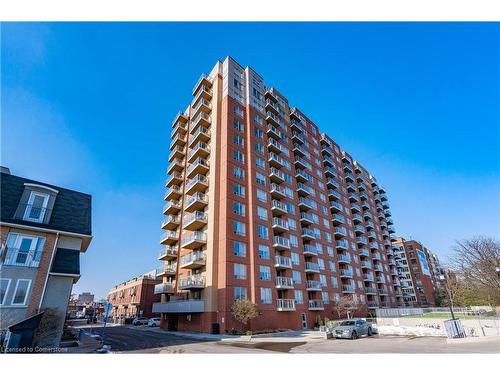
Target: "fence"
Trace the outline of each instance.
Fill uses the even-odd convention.
[[[398,308],[376,309],[376,316],[379,318],[403,317],[406,316],[423,315],[428,313],[439,312],[447,313],[451,310],[446,307],[430,307],[428,308]],[[452,312],[456,313],[471,314],[472,310],[469,308],[458,307],[454,307]]]

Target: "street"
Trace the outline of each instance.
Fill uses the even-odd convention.
[[[261,354],[270,353],[356,353],[362,354],[375,353],[500,353],[500,342],[491,342],[460,344],[447,344],[445,338],[435,337],[427,337],[377,336],[366,337],[356,340],[326,340],[314,337],[307,333],[299,333],[295,336],[287,337],[274,337],[245,339],[215,340],[179,336],[156,328],[124,326],[105,327],[105,344],[111,346],[111,351],[115,353],[238,353],[257,353]],[[94,328],[93,333],[102,334],[102,328]]]

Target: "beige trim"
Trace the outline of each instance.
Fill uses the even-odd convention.
[[[43,289],[41,294],[39,306],[39,310],[41,307],[44,297],[47,285],[51,267],[52,266],[55,255],[60,234],[59,235],[59,231],[56,235],[56,238],[54,242],[53,250],[48,268],[48,271],[45,280]]]
[[[34,187],[44,189],[52,192],[56,194],[57,194],[60,192],[57,190],[43,185],[31,183],[24,183],[24,186],[30,187]]]

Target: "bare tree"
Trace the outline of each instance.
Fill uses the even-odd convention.
[[[233,317],[244,325],[246,326],[249,321],[255,318],[259,315],[259,311],[256,304],[252,303],[249,299],[241,299],[235,301],[231,306],[231,312]]]
[[[359,302],[352,297],[350,296],[342,296],[336,301],[335,305],[335,309],[337,312],[339,319],[343,317],[341,316],[347,315],[347,318],[350,319],[352,314],[358,310],[360,306]]]

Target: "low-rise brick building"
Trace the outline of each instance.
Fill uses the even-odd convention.
[[[153,303],[160,302],[160,295],[155,293],[155,286],[162,281],[160,274],[156,269],[145,274],[131,279],[113,287],[108,294],[108,303],[112,304],[113,308],[110,314],[110,320],[115,323],[123,323],[125,319],[136,317],[150,317],[154,316],[152,309]]]

